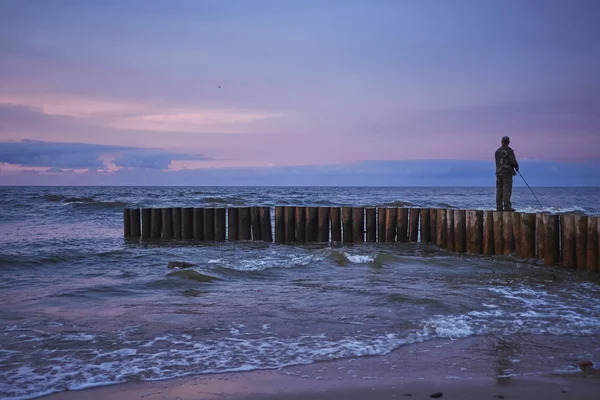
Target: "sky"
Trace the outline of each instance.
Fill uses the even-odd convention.
[[[291,185],[495,186],[494,155],[503,135],[509,135],[523,174],[532,186],[600,186],[600,23],[600,2],[593,0],[369,0],[287,1],[247,0],[0,0],[0,185]]]

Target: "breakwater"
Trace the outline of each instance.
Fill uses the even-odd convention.
[[[489,255],[512,255],[525,259],[540,259],[546,265],[561,265],[566,268],[595,272],[599,271],[600,226],[599,217],[570,214],[555,215],[547,212],[529,213],[433,208],[379,207],[366,208],[356,207],[320,207],[277,206],[267,207],[194,208],[190,207],[158,208],[124,208],[124,237],[129,239],[156,240],[177,240],[193,242],[254,241],[272,242],[279,244],[324,243],[328,242],[341,243],[404,243],[408,242],[430,244],[452,252]]]

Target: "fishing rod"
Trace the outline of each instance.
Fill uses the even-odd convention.
[[[529,189],[533,195],[536,199],[541,208],[543,209],[543,207],[541,203],[529,185],[521,173],[517,169],[517,171]]]

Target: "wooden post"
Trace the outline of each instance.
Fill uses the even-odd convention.
[[[437,215],[438,209],[432,208],[430,210],[430,233],[431,241],[433,244],[437,246],[438,245],[437,228],[438,230]]]
[[[431,225],[430,216],[430,209],[426,208],[420,209],[420,216],[421,238],[421,243],[431,243],[431,236],[430,223]]]
[[[194,208],[193,213],[193,223],[194,239],[198,241],[204,241],[204,208]]]
[[[253,241],[262,241],[261,223],[260,214],[260,210],[258,206],[254,206],[250,208],[251,218],[251,232]]]
[[[268,206],[262,206],[259,211],[261,223],[261,229],[262,241],[271,243],[273,242],[273,238],[271,220],[271,208]]]
[[[483,211],[484,224],[483,229],[484,229],[483,236],[483,254],[487,255],[491,255],[495,254],[494,227],[494,211]]]
[[[531,259],[535,257],[536,239],[535,230],[536,222],[536,218],[535,214],[531,213],[521,213],[521,258]]]
[[[187,207],[182,209],[182,239],[189,240],[193,239],[193,208]]]
[[[324,243],[329,242],[330,238],[330,207],[318,207],[318,242]]]
[[[342,241],[341,214],[341,209],[338,207],[330,207],[331,229],[331,241],[338,243]]]
[[[318,207],[306,207],[306,241],[310,243],[317,242],[318,236]]]
[[[536,212],[536,254],[538,259],[543,260],[545,259],[544,253],[545,249],[545,226],[543,222],[543,218],[544,212]]]
[[[378,208],[377,209],[377,213],[378,235],[378,242],[385,242],[386,236],[386,208],[380,207]]]
[[[455,251],[459,253],[466,253],[466,210],[454,210],[454,221]]]
[[[599,228],[600,230],[599,221],[600,217],[593,217],[588,217],[587,236],[586,245],[587,252],[586,257],[587,267],[587,271],[591,273],[598,272],[599,265],[598,261],[599,257]]]
[[[215,208],[204,208],[204,241],[215,241]]]
[[[295,230],[296,224],[295,220],[296,206],[284,206],[284,215],[285,237],[285,243],[294,243],[296,240]]]
[[[124,237],[126,238],[130,238],[131,236],[131,216],[130,209],[128,208],[124,208],[123,213],[124,233]]]
[[[342,217],[343,239],[343,243],[352,243],[353,241],[352,207],[342,207]]]
[[[275,220],[274,218],[275,225],[275,243],[280,244],[285,243],[285,232],[286,234],[285,225],[284,206],[275,206]]]
[[[160,239],[161,237],[161,209],[159,208],[153,208],[151,214],[151,239]]]
[[[161,208],[161,215],[162,239],[169,239],[173,238],[173,208]]]
[[[238,241],[239,239],[238,233],[239,221],[238,216],[239,218],[238,208],[230,207],[232,208],[228,208],[228,241]]]
[[[559,217],[556,215],[551,215],[548,213],[543,214],[544,236],[544,265],[556,265],[560,260],[559,225]]]
[[[388,208],[386,211],[386,234],[385,241],[387,242],[394,243],[396,240],[397,227],[398,213],[398,209],[394,207],[395,208]]]
[[[244,207],[238,209],[238,239],[241,241],[248,241],[252,240],[251,225],[251,207]]]
[[[467,252],[475,254],[482,254],[483,250],[483,211],[477,210],[468,210],[467,213],[467,218],[466,223],[467,227],[466,231],[467,237]]]
[[[151,234],[151,209],[149,208],[143,208],[141,213],[142,217],[142,230],[141,235],[142,239],[149,239]]]
[[[436,234],[437,238],[436,243],[439,248],[445,249],[447,245],[447,209],[438,209],[436,217],[437,219],[437,230]]]
[[[173,209],[173,235],[174,239],[179,240],[181,240],[182,236],[182,211],[181,207],[176,207],[174,208]]]
[[[587,267],[587,251],[586,247],[587,231],[587,216],[580,215],[576,215],[575,218],[576,240],[575,247],[576,245],[576,265],[578,270],[582,271],[586,271]]]
[[[223,206],[215,209],[215,241],[226,241],[226,210]]]
[[[571,269],[576,268],[576,262],[575,239],[576,239],[574,215],[563,214],[560,217],[562,245],[561,247],[562,263],[565,268]]]
[[[363,208],[354,207],[352,210],[352,216],[353,238],[353,243],[363,243],[365,240],[365,213]]]
[[[295,212],[295,221],[296,243],[306,243],[307,240],[306,235],[306,224],[307,226],[306,217],[306,207],[296,207]]]
[[[420,209],[418,208],[411,208],[410,211],[409,234],[410,238],[410,242],[418,242],[419,226],[419,219]]]
[[[503,247],[505,255],[510,255],[515,253],[515,243],[513,227],[513,217],[512,212],[506,211],[502,213],[503,237]]]
[[[377,210],[374,208],[366,208],[366,241],[372,243],[377,242]]]
[[[140,238],[141,234],[141,215],[139,207],[134,209],[131,209],[130,213],[131,231],[131,237],[134,238]]]
[[[455,246],[454,223],[454,210],[450,209],[448,210],[447,211],[447,242],[446,249],[452,252],[456,251],[455,250]]]
[[[409,216],[409,208],[397,208],[397,241],[403,243],[409,242],[408,241]]]
[[[494,246],[494,252],[496,255],[500,255],[504,254],[504,233],[503,220],[502,215],[503,217],[503,212],[493,211],[493,224]]]
[[[522,240],[521,229],[521,214],[517,212],[512,212],[512,218],[513,230],[515,246],[515,254],[520,257],[522,252],[521,247]]]

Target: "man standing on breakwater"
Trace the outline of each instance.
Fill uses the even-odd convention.
[[[519,165],[516,159],[514,151],[509,146],[510,140],[508,136],[504,136],[501,141],[502,145],[495,153],[496,169],[496,195],[497,211],[515,211],[512,207],[511,200],[512,193],[513,177],[519,170]]]

